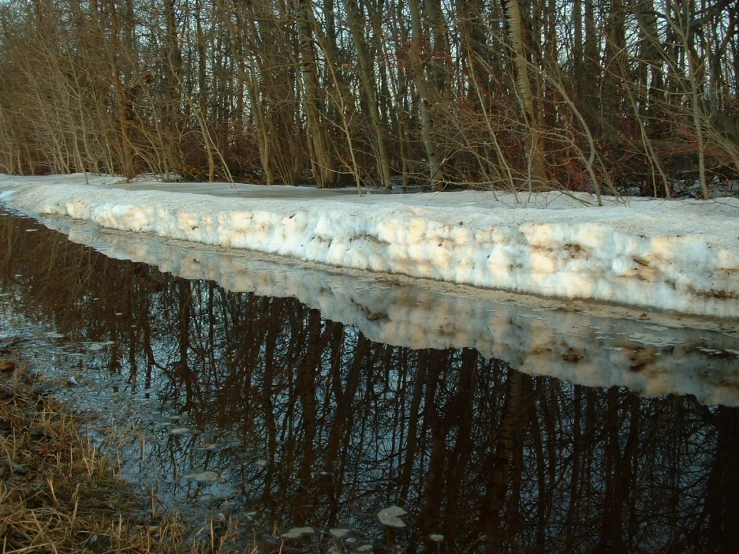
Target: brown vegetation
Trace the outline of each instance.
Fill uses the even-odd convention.
[[[669,197],[677,183],[700,184],[703,198],[738,175],[737,89],[739,85],[739,7],[732,1],[613,0],[601,4],[587,0],[362,1],[350,0],[167,0],[161,3],[145,0],[13,0],[0,6],[0,173],[33,173],[86,171],[120,173],[129,178],[142,171],[205,180],[234,178],[267,183],[313,182],[324,188],[351,183],[390,187],[394,183],[515,189],[628,190]]]
[[[102,456],[81,431],[80,422],[61,404],[53,399],[50,386],[33,376],[22,358],[7,351],[0,353],[0,550],[3,554],[20,553],[146,553],[257,552],[252,543],[236,546],[234,529],[229,526],[195,536],[196,532],[177,516],[161,516],[150,510],[144,511],[145,502],[133,492],[129,485],[118,479],[110,457]]]

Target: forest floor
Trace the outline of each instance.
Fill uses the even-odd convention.
[[[3,554],[18,553],[48,553],[61,554],[87,552],[95,554],[112,553],[239,553],[302,552],[306,550],[286,548],[282,541],[268,537],[256,542],[251,529],[240,531],[235,521],[212,522],[210,529],[194,528],[177,515],[164,514],[153,497],[148,499],[118,477],[114,454],[102,455],[85,434],[85,421],[67,406],[53,399],[54,385],[33,372],[15,343],[0,344],[0,550]]]

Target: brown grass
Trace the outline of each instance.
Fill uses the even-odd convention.
[[[118,478],[116,469],[109,458],[101,455],[81,432],[81,422],[61,403],[54,400],[45,383],[30,373],[18,352],[0,352],[0,554],[48,553],[53,554],[80,553],[220,553],[233,552],[256,553],[258,549],[253,542],[240,538],[237,525],[233,522],[214,524],[207,530],[190,528],[178,515],[162,516],[145,511],[147,500],[139,497],[128,484]]]

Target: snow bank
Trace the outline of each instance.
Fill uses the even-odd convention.
[[[526,373],[554,377],[577,384],[600,387],[625,386],[647,397],[668,394],[691,394],[706,404],[737,405],[739,350],[739,322],[678,317],[653,312],[647,320],[630,310],[604,306],[566,305],[560,302],[466,288],[450,295],[443,285],[390,279],[376,279],[371,275],[351,271],[327,272],[314,267],[301,267],[273,262],[263,256],[220,252],[140,234],[136,235],[104,230],[90,223],[43,216],[44,225],[64,232],[72,241],[91,246],[110,257],[146,263],[185,279],[214,281],[233,292],[252,292],[260,296],[294,297],[307,306],[320,310],[326,319],[355,326],[372,341],[417,349],[474,348],[486,357],[499,359]]]
[[[359,197],[345,195],[319,198],[249,198],[253,187],[231,197],[152,190],[125,190],[108,186],[68,184],[61,178],[51,182],[4,178],[0,184],[15,191],[1,200],[25,212],[59,215],[91,221],[106,228],[139,232],[233,249],[248,249],[317,263],[560,298],[597,300],[620,304],[726,318],[739,318],[739,199],[723,199],[711,202],[632,199],[627,206],[613,201],[605,208],[585,207],[579,202],[561,195],[546,194],[528,197],[523,205],[510,196],[497,198],[485,192]]]

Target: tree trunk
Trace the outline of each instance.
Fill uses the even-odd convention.
[[[374,131],[375,144],[378,168],[382,186],[388,189],[392,188],[391,171],[387,145],[386,131],[381,118],[377,98],[373,67],[373,62],[370,58],[364,34],[364,25],[363,16],[359,11],[356,0],[343,0],[347,13],[349,29],[355,44],[358,61],[360,78],[366,98],[369,113]]]
[[[312,158],[314,168],[313,172],[319,188],[334,187],[338,182],[338,175],[334,170],[335,163],[329,148],[325,127],[322,122],[320,107],[322,103],[321,90],[316,69],[316,63],[312,32],[312,3],[308,0],[296,0],[297,26],[300,44],[302,73],[303,79],[303,102],[306,114],[308,142],[313,154]]]
[[[412,63],[414,67],[414,79],[420,95],[420,108],[422,136],[427,156],[430,175],[430,181],[435,191],[443,188],[441,168],[438,158],[436,145],[432,138],[430,108],[429,104],[431,97],[426,72],[422,47],[425,41],[422,29],[419,0],[410,0],[409,5],[411,16],[412,38]]]
[[[112,44],[111,59],[111,65],[113,73],[113,82],[116,98],[120,136],[122,152],[121,169],[127,180],[134,178],[136,174],[133,158],[134,151],[131,138],[130,99],[125,86],[122,81],[121,70],[118,57],[121,50],[119,35],[120,31],[120,24],[114,1],[109,0],[109,6],[111,13],[112,24],[111,35]]]
[[[524,25],[519,3],[519,0],[506,0],[511,48],[513,53],[516,72],[516,85],[521,108],[526,125],[529,140],[528,167],[529,184],[535,189],[544,188],[548,184],[546,162],[543,154],[539,132],[529,72],[529,65],[526,57],[524,37]]]

